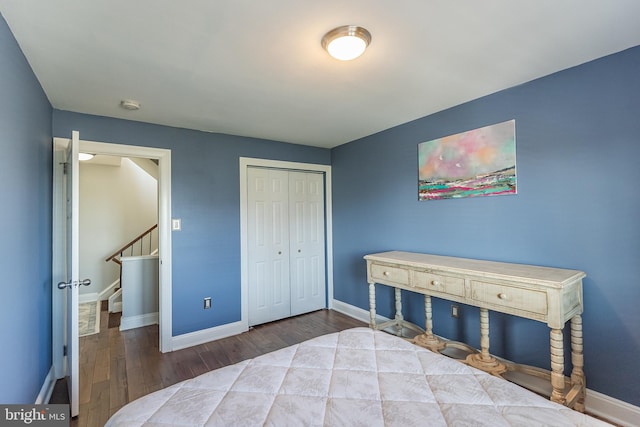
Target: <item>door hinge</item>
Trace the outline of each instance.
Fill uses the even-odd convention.
[[[66,356],[67,356],[67,345],[64,345],[63,348],[63,357]]]
[[[66,175],[67,175],[68,171],[68,163],[66,162],[61,164],[63,165],[63,174]]]

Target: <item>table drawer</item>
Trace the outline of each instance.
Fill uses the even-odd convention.
[[[476,281],[471,281],[471,296],[474,300],[490,304],[497,307],[504,307],[543,315],[547,315],[548,309],[546,292],[544,292],[498,284]],[[513,313],[513,309],[509,312]]]
[[[417,288],[424,289],[445,294],[463,297],[465,293],[464,284],[464,279],[419,271],[413,271],[413,285]]]
[[[371,277],[377,282],[382,283],[386,283],[390,282],[398,284],[407,285],[409,284],[409,271],[406,269],[395,267],[383,265],[375,264],[371,264]]]

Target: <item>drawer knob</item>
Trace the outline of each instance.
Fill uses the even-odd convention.
[[[499,299],[504,300],[506,300],[508,298],[507,294],[504,293],[500,293],[497,295]]]
[[[431,283],[431,285],[435,287],[439,287],[440,286],[440,282],[436,280],[432,280]]]
[[[383,274],[385,276],[389,276],[390,274],[390,272],[386,271],[384,271]]]

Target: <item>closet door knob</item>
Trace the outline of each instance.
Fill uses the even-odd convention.
[[[280,251],[278,251],[278,255],[281,255],[283,253]]]

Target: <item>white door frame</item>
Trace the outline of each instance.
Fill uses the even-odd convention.
[[[56,284],[61,281],[66,281],[66,254],[60,254],[56,255],[55,251],[63,248],[66,252],[66,225],[57,228],[56,224],[62,224],[67,220],[61,217],[66,215],[65,201],[66,191],[63,187],[64,183],[63,172],[55,165],[61,165],[67,162],[65,148],[70,139],[64,139],[64,143],[55,138],[53,145],[53,159],[52,218],[52,247],[54,252],[52,258],[52,362],[55,378],[59,379],[67,376],[64,354],[64,347],[66,343],[66,299],[64,293],[59,291]]]
[[[82,152],[123,157],[138,157],[158,160],[158,234],[159,262],[159,348],[161,352],[173,352],[172,333],[172,256],[171,233],[171,150],[158,148],[116,144],[92,141],[80,140],[79,148]],[[53,363],[58,378],[65,375],[57,368],[62,366],[62,347],[57,337],[65,336],[58,328],[62,327],[63,312],[58,302],[54,298],[53,305],[52,321],[53,333]],[[54,140],[68,140],[68,138],[54,138]],[[54,230],[54,235],[59,231]]]
[[[261,167],[325,173],[325,204],[326,252],[327,308],[333,308],[333,265],[332,242],[332,202],[331,165],[326,165],[283,161],[254,158],[240,157],[239,161],[240,185],[240,203],[241,259],[241,323],[246,331],[248,327],[248,246],[247,208],[247,168],[252,167]]]
[[[61,355],[52,364],[57,378],[67,377],[68,394],[70,414],[73,418],[79,414],[79,349],[78,325],[79,259],[78,234],[79,226],[78,211],[78,194],[79,186],[78,173],[79,133],[73,130],[71,139],[63,140],[54,139],[53,150],[52,178],[53,184],[52,222],[54,231],[52,238],[52,308],[60,311],[58,326],[52,329],[52,352]],[[60,285],[64,285],[61,290]]]

